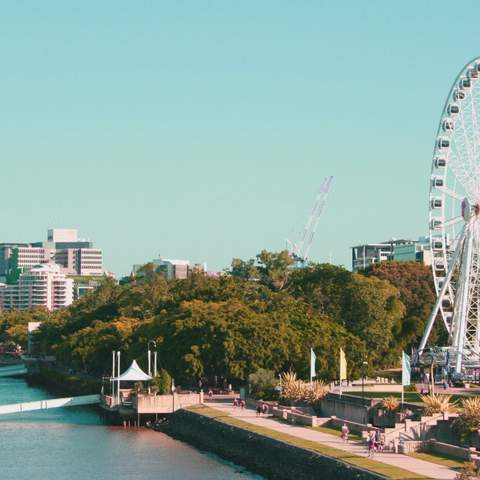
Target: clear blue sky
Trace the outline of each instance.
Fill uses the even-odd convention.
[[[0,2],[0,83],[1,207],[0,241],[32,241],[44,238],[48,227],[74,227],[104,250],[106,266],[117,274],[128,273],[133,263],[141,263],[159,255],[207,262],[210,270],[224,269],[233,257],[251,258],[262,249],[281,250],[287,238],[297,238],[304,224],[323,176],[334,175],[334,185],[311,252],[312,259],[349,265],[351,244],[426,234],[428,182],[432,148],[439,115],[452,81],[465,62],[480,54],[480,4],[476,1],[453,2],[430,1],[226,1],[26,1]]]

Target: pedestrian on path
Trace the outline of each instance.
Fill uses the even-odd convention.
[[[256,410],[256,416],[261,416],[262,412],[262,401],[260,400],[261,401],[257,403]]]
[[[344,443],[347,443],[348,441],[348,437],[350,432],[348,427],[345,422],[341,429],[341,437]]]
[[[376,447],[376,432],[374,431],[370,431],[368,437],[367,444],[368,452],[368,456],[369,458],[373,458],[375,453]]]
[[[264,402],[262,405],[262,414],[267,415],[268,415],[268,404]]]

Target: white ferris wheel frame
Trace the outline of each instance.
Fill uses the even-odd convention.
[[[452,367],[457,375],[467,367],[480,367],[480,115],[480,56],[467,63],[456,77],[445,102],[437,131],[433,154],[429,193],[429,224],[433,279],[437,298],[419,347],[420,356],[424,353],[435,321],[441,317],[448,334],[448,346],[441,349],[441,357],[446,367]]]

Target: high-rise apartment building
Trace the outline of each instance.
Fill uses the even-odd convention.
[[[51,264],[38,265],[19,275],[18,283],[11,285],[1,285],[0,292],[0,306],[5,309],[25,309],[37,307],[43,307],[49,310],[55,310],[69,306],[73,301],[73,280],[62,273],[59,265]]]

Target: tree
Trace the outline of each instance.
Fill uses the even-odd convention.
[[[431,268],[420,263],[411,261],[403,262],[381,262],[370,267],[363,273],[367,276],[374,277],[388,281],[400,291],[400,299],[406,309],[405,314],[401,322],[395,326],[394,334],[400,349],[409,351],[412,345],[417,346],[424,331],[426,322],[430,315],[435,301],[435,296]],[[437,330],[432,337],[434,343],[441,331]]]
[[[317,311],[323,314],[327,315],[338,323],[342,323],[344,298],[347,288],[352,284],[352,273],[343,268],[329,264],[312,264],[304,268],[295,270],[291,275],[288,290],[294,297],[302,300],[310,305]]]
[[[56,352],[59,358],[67,362],[72,364],[78,368],[92,373],[103,374],[108,373],[111,363],[111,352],[117,350],[122,350],[126,356],[127,360],[131,359],[128,355],[131,343],[132,335],[138,325],[138,320],[121,317],[112,322],[95,321],[89,326],[83,328],[68,336],[67,339],[58,346]]]
[[[349,367],[355,365],[354,370],[349,370],[349,375],[359,374],[358,367],[368,357],[369,365],[374,368],[397,363],[400,349],[393,332],[401,326],[405,308],[400,300],[398,290],[387,281],[352,273],[341,267],[329,265],[311,265],[306,268],[293,272],[287,290],[294,296],[311,306],[312,311],[318,311],[344,328],[344,333],[340,334],[331,327],[323,335],[328,338],[332,334],[339,335],[335,339],[336,347],[343,347],[350,359]],[[343,341],[342,336],[347,336],[347,331],[350,336],[348,341]],[[327,372],[332,372],[332,367],[324,366]],[[336,352],[333,358],[338,361]]]
[[[255,261],[256,260],[252,259],[245,261],[237,258],[233,258],[230,269],[226,272],[236,278],[244,280],[250,280],[258,278],[258,271],[255,265]]]
[[[357,274],[353,274],[351,283],[344,293],[342,313],[343,324],[347,330],[365,342],[370,362],[374,362],[379,367],[384,367],[398,362],[398,358],[401,350],[393,336],[394,327],[401,322],[405,312],[405,308],[399,298],[399,291],[387,281],[380,280],[374,277],[367,277]]]
[[[21,273],[21,270],[18,265],[18,248],[12,248],[12,253],[10,259],[8,260],[9,264],[8,272],[6,278],[7,284],[14,284],[18,283],[19,277]]]
[[[274,371],[267,369],[261,368],[248,376],[249,383],[251,387],[251,391],[255,397],[255,398],[268,400],[272,399],[276,399],[278,397],[278,393],[276,389],[279,383],[279,380]]]
[[[31,308],[33,309],[21,310],[0,310],[0,342],[5,343],[14,343],[26,348],[27,342],[27,326],[29,322],[43,322],[49,318],[49,312],[42,308]]]
[[[256,312],[238,300],[230,300],[223,302],[206,302],[196,300],[189,302],[184,302],[173,318],[163,314],[153,322],[151,328],[152,338],[156,338],[162,360],[177,378],[225,377],[245,380],[248,374],[262,367],[278,370],[288,355],[288,344],[285,330],[288,326],[281,324],[278,320]]]
[[[151,384],[152,386],[152,390],[156,391],[158,394],[163,395],[168,394],[172,392],[171,387],[172,389],[172,378],[168,372],[162,368],[158,371],[157,375],[152,380]]]
[[[278,253],[274,253],[263,250],[257,257],[258,267],[258,271],[260,275],[260,281],[274,290],[282,290],[285,286],[291,271],[291,266],[293,265],[294,261],[286,249]]]
[[[99,288],[78,300],[70,308],[56,312],[0,312],[0,341],[13,338],[21,340],[27,321],[42,317],[43,321],[35,339],[43,353],[56,355],[62,361],[95,374],[109,373],[112,350],[121,350],[124,361],[146,362],[146,345],[151,340],[156,340],[160,364],[182,384],[197,385],[199,380],[216,378],[229,383],[239,383],[263,369],[275,372],[294,370],[303,380],[309,377],[310,348],[317,353],[317,378],[327,381],[338,378],[340,347],[348,355],[348,378],[358,378],[362,362],[367,358],[372,369],[395,364],[404,340],[398,337],[409,336],[402,297],[408,298],[408,290],[398,290],[388,280],[372,274],[364,275],[354,274],[340,267],[310,264],[303,269],[292,269],[293,261],[286,251],[276,253],[261,251],[256,261],[233,259],[230,273],[215,278],[195,272],[186,279],[167,280],[150,265],[143,267],[142,274],[119,286],[112,279],[105,279]],[[412,302],[408,307],[413,317],[423,310]],[[401,275],[391,273],[392,280]]]

